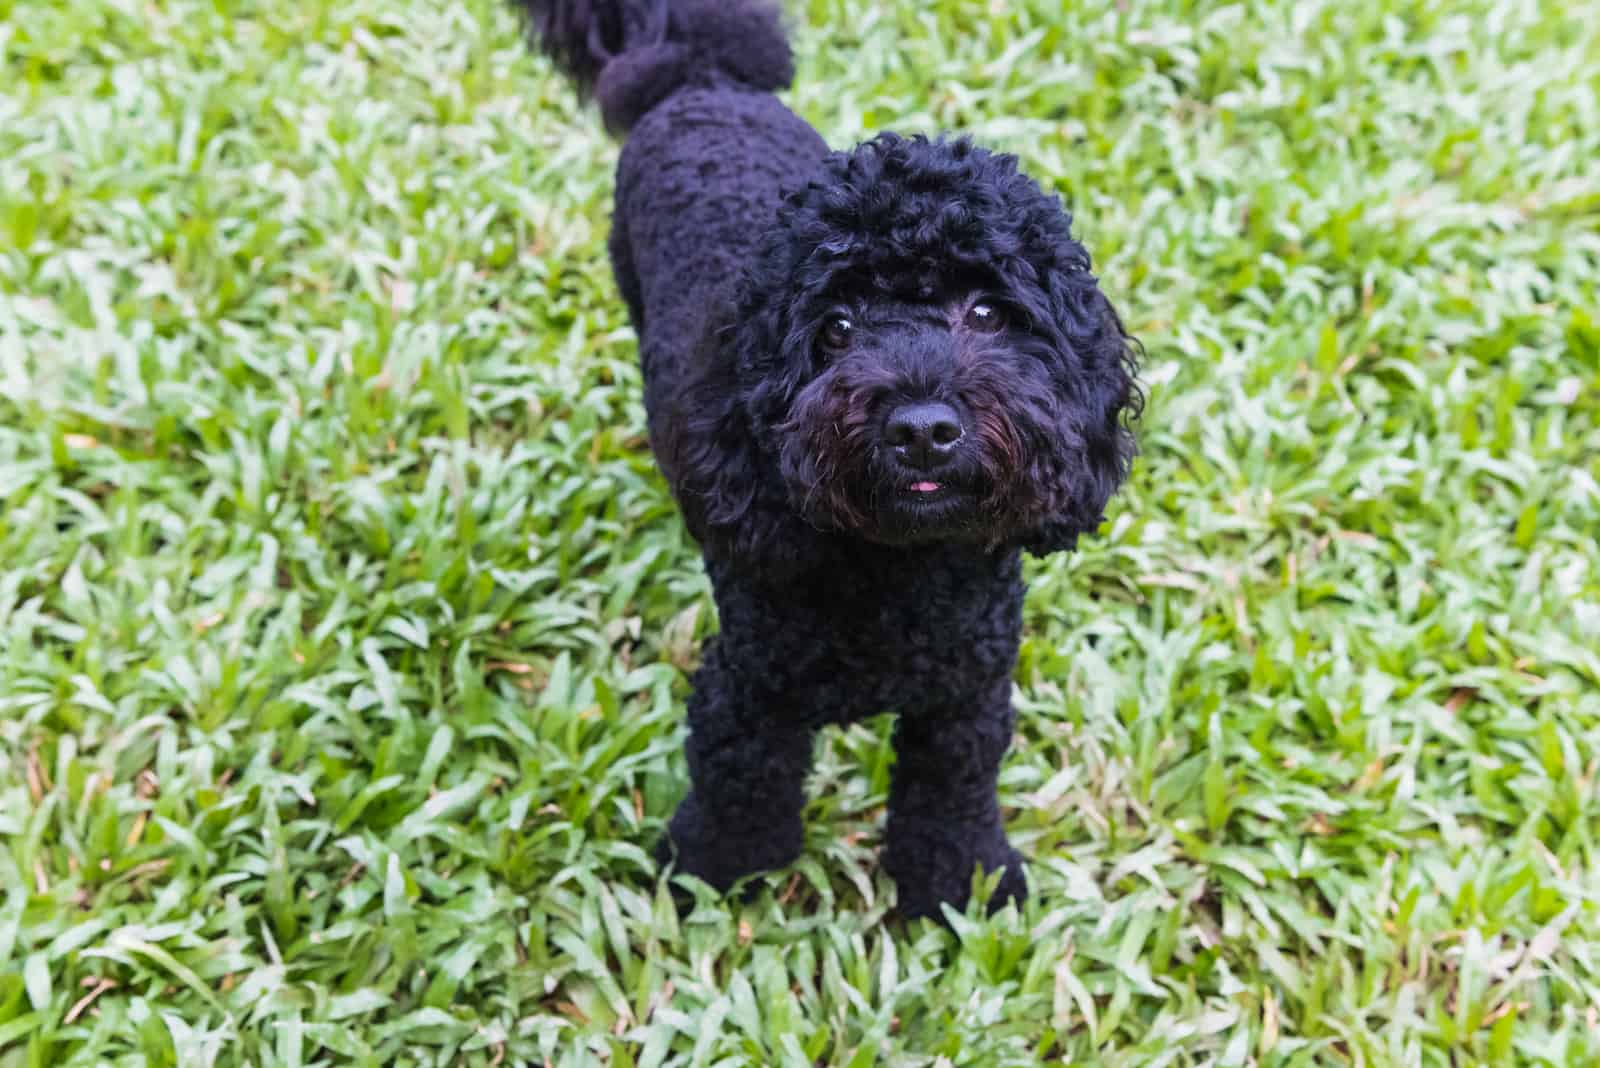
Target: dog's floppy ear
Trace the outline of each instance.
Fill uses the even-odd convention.
[[[747,395],[736,362],[725,354],[705,361],[705,372],[683,392],[672,406],[676,414],[664,428],[657,452],[693,536],[705,550],[709,559],[727,561],[746,571],[775,578],[793,573],[812,553],[821,534],[801,520],[791,507],[773,458],[763,450],[752,425]],[[716,331],[723,344],[729,343],[729,331]]]
[[[1033,313],[1049,316],[1045,331],[1063,357],[1053,372],[1057,387],[1069,396],[1075,424],[1063,430],[1078,438],[1078,461],[1052,511],[1018,540],[1022,547],[1036,555],[1073,549],[1079,535],[1094,532],[1104,520],[1104,508],[1126,478],[1137,446],[1130,426],[1143,408],[1143,397],[1136,380],[1139,346],[1125,331],[1120,317],[1088,271],[1087,254],[1073,241],[1074,253],[1060,266],[1044,272],[1036,292],[1043,306]]]
[[[672,404],[677,413],[658,452],[691,531],[711,561],[725,560],[749,574],[774,578],[788,577],[816,559],[830,537],[803,519],[790,499],[788,484],[781,475],[773,429],[783,421],[802,375],[806,342],[794,329],[795,275],[808,247],[793,238],[788,225],[795,203],[791,196],[766,234],[723,313],[712,317],[701,342],[698,378]]]

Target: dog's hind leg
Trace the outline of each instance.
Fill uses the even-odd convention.
[[[799,855],[803,839],[804,780],[812,760],[814,728],[787,720],[774,712],[775,695],[763,693],[756,682],[723,665],[714,648],[697,674],[688,707],[689,738],[686,745],[692,788],[669,823],[669,840],[663,843],[663,857],[675,859],[677,870],[695,875],[718,890],[725,890],[743,876],[788,865]]]
[[[1009,845],[1003,830],[997,794],[998,769],[1010,741],[1014,715],[1010,702],[1010,679],[994,682],[982,696],[946,709],[913,709],[900,714],[895,727],[896,764],[890,793],[884,866],[897,883],[900,909],[905,915],[939,917],[942,902],[961,910],[969,899],[973,870],[980,864],[987,874],[1005,869],[990,905],[991,910],[1026,894],[1022,857]]]

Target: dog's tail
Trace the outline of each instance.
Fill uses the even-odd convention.
[[[581,92],[594,94],[608,128],[621,135],[657,104],[681,88],[731,86],[771,92],[788,86],[793,74],[792,56],[774,0],[513,0],[528,16],[539,46],[576,82]]]

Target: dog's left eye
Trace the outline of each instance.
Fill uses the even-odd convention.
[[[829,318],[822,328],[821,341],[823,346],[833,351],[842,351],[850,346],[855,329],[853,322],[847,316],[836,315]]]
[[[1005,325],[1005,317],[1001,309],[992,304],[980,302],[973,305],[966,314],[965,323],[967,327],[976,331],[988,333],[999,332]]]

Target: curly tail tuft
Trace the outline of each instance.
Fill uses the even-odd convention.
[[[576,82],[581,92],[594,94],[609,129],[624,134],[650,109],[682,88],[740,87],[769,92],[787,87],[793,75],[793,60],[777,6],[769,0],[511,0],[526,13],[540,48]]]

